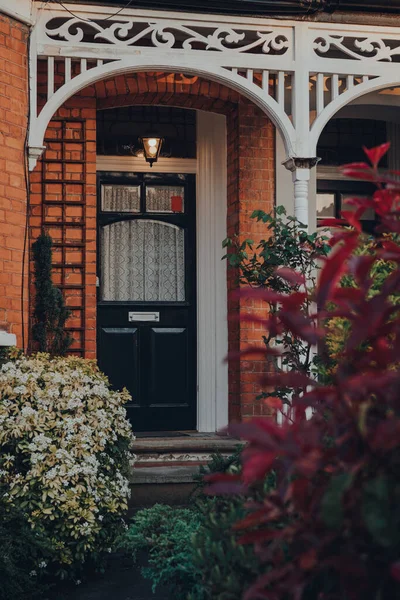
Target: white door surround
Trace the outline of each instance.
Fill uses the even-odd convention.
[[[228,424],[228,368],[225,360],[228,350],[227,306],[227,286],[226,263],[220,259],[223,254],[221,242],[226,236],[227,223],[227,177],[226,120],[225,116],[209,112],[197,111],[197,159],[161,159],[152,167],[152,172],[171,173],[196,173],[196,186],[197,286],[197,309],[198,383],[197,404],[198,408],[197,429],[201,432],[214,432]],[[97,171],[138,172],[149,172],[149,166],[142,158],[128,157],[97,156]]]

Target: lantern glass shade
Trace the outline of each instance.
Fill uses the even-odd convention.
[[[158,159],[162,146],[163,138],[155,136],[149,136],[141,138],[143,146],[144,156],[146,161],[152,166]]]

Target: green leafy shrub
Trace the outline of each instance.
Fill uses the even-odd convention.
[[[350,319],[343,316],[336,316],[325,319],[325,327],[326,333],[324,342],[325,353],[321,360],[317,361],[319,373],[325,382],[329,382],[337,369],[338,362],[348,340],[351,334],[352,327]],[[396,269],[396,262],[380,257],[382,240],[360,233],[359,245],[354,252],[354,260],[372,259],[370,274],[370,285],[366,298],[371,299],[381,293],[386,281]],[[360,287],[352,274],[347,274],[340,280],[340,286],[344,289],[352,288],[356,289]],[[383,238],[386,242],[399,244],[399,234],[384,234]],[[389,297],[394,306],[400,304],[400,294],[396,292]]]
[[[273,318],[279,311],[278,294],[303,294],[301,310],[303,316],[308,319],[316,309],[310,295],[304,294],[305,286],[310,292],[315,288],[321,259],[328,255],[330,249],[328,236],[324,233],[308,233],[306,227],[294,217],[288,216],[283,206],[278,206],[272,214],[259,210],[254,211],[250,217],[265,225],[266,234],[256,247],[250,238],[243,241],[237,237],[224,240],[223,245],[227,250],[226,258],[229,265],[237,270],[240,284],[253,288],[254,292],[248,291],[247,296],[251,297],[252,293],[259,298],[261,290],[268,290],[271,294],[262,296],[265,301],[267,312]],[[309,376],[314,368],[314,354],[313,350],[314,340],[305,340],[292,331],[289,323],[281,323],[279,328],[271,329],[262,337],[267,350],[261,354],[269,364],[268,371],[278,372],[298,372]],[[290,405],[294,389],[288,386],[269,386],[271,391],[265,391],[261,396],[272,409],[281,408],[283,404]],[[248,353],[260,352],[260,347],[247,348]],[[296,269],[297,277],[293,276],[292,269]]]
[[[92,362],[76,358],[51,358],[47,355],[39,354],[30,358],[22,357],[4,364],[0,370],[0,482],[4,487],[4,498],[9,506],[24,511],[31,526],[49,542],[53,553],[48,567],[62,577],[76,570],[90,558],[96,561],[110,546],[123,525],[122,516],[127,508],[129,489],[127,473],[132,432],[123,404],[129,399],[126,391],[120,393],[111,391],[107,379]]]
[[[4,491],[0,488],[0,600],[29,600],[41,597],[45,588],[41,583],[41,574],[45,572],[47,564],[47,559],[51,551],[42,535],[31,528],[27,520],[21,512],[9,507],[3,499]]]
[[[53,355],[65,355],[72,342],[72,338],[69,333],[65,331],[65,324],[71,313],[66,307],[62,293],[52,282],[52,240],[49,235],[41,234],[32,246],[34,267],[35,302],[33,316],[32,338],[37,345],[36,349],[41,352],[47,352]]]
[[[146,550],[149,556],[148,565],[142,569],[143,576],[151,580],[153,584],[153,591],[160,586],[166,586],[172,597],[178,600],[185,600],[189,591],[202,592],[197,589],[202,576],[194,565],[191,541],[200,526],[199,516],[196,510],[189,508],[180,508],[157,504],[151,508],[140,510],[136,515],[129,529],[122,540],[120,547],[131,555],[135,561],[140,551]],[[195,595],[196,599],[202,596]]]
[[[218,453],[213,455],[209,464],[205,467],[201,467],[198,479],[198,485],[189,508],[179,508],[161,505],[139,511],[136,515],[129,529],[122,538],[120,548],[126,552],[136,560],[142,551],[147,552],[149,556],[148,566],[142,569],[142,574],[153,582],[153,590],[161,586],[166,588],[172,597],[178,600],[240,600],[247,585],[259,574],[260,562],[252,548],[237,544],[237,535],[233,528],[235,523],[246,516],[247,510],[244,497],[238,495],[228,499],[219,497],[208,497],[203,494],[204,478],[221,470],[231,474],[240,472],[240,458],[241,446],[232,456],[227,458]]]
[[[191,557],[193,568],[200,576],[195,590],[190,590],[187,596],[188,600],[239,600],[243,599],[243,593],[248,586],[261,572],[261,564],[252,547],[238,544],[238,535],[233,526],[248,514],[243,497],[238,496],[229,499],[215,498],[209,498],[199,503],[197,509],[200,525],[192,538],[192,548]]]

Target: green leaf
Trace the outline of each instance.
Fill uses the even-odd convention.
[[[366,483],[363,490],[362,515],[367,529],[375,541],[380,545],[384,547],[390,547],[393,542],[393,532],[390,524],[391,520],[391,514],[389,485],[386,477],[382,475]]]
[[[332,529],[339,529],[343,522],[344,513],[343,508],[343,498],[345,493],[351,485],[353,480],[353,475],[348,473],[344,473],[333,477],[328,488],[322,500],[321,511],[321,518],[328,527]]]
[[[286,215],[286,210],[284,206],[281,205],[276,207],[276,214],[280,216],[282,215]]]

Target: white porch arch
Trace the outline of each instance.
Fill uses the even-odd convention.
[[[322,132],[329,121],[341,110],[357,99],[368,95],[374,92],[380,91],[392,87],[396,87],[400,86],[400,76],[395,82],[392,76],[387,77],[379,77],[361,84],[355,89],[347,90],[333,101],[314,122],[310,131],[310,147],[316,151],[319,139]]]
[[[125,9],[110,19],[107,7],[74,4],[56,5],[48,3],[41,9],[36,9],[30,47],[30,81],[31,107],[29,140],[30,170],[43,150],[43,138],[47,125],[58,108],[71,96],[94,82],[122,73],[150,70],[194,74],[220,83],[237,91],[257,104],[273,121],[284,140],[286,155],[285,166],[293,172],[296,217],[307,224],[308,186],[311,168],[317,163],[316,149],[319,136],[327,122],[342,108],[364,94],[387,87],[399,85],[400,53],[400,33],[398,28],[389,27],[282,20]],[[39,114],[37,108],[37,61],[45,61],[47,66],[47,101]],[[55,77],[59,63],[63,63],[61,84]],[[79,66],[75,76],[73,66],[76,62]]]
[[[228,74],[226,70],[210,65],[205,69],[196,64],[192,57],[185,58],[182,54],[178,62],[161,62],[160,57],[129,57],[99,65],[78,75],[51,95],[40,113],[32,123],[30,130],[29,146],[42,146],[45,133],[48,125],[57,110],[71,97],[86,87],[101,80],[118,75],[138,72],[153,71],[182,73],[199,76],[217,82],[233,89],[252,101],[268,115],[282,134],[287,152],[290,156],[293,152],[294,136],[294,128],[289,118],[283,111],[272,97],[265,95],[255,83],[245,85],[242,77],[233,73]]]

